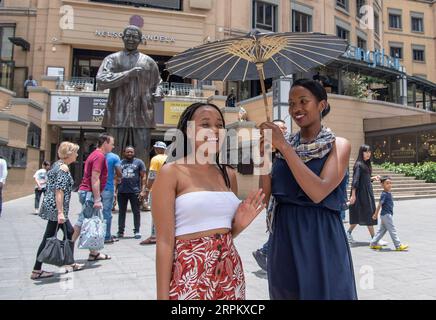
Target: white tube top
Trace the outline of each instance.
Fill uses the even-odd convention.
[[[237,197],[233,192],[201,191],[197,191],[180,195],[175,200],[175,236],[179,236],[199,232],[215,229],[226,228],[231,229],[233,219],[237,209],[241,201]]]

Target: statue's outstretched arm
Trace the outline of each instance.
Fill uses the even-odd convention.
[[[101,90],[116,88],[122,85],[126,81],[129,76],[130,69],[126,71],[120,72],[113,72],[113,58],[106,58],[101,65],[97,74],[96,78],[99,89],[103,89]]]

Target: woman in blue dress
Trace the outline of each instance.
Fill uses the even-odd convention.
[[[274,162],[271,174],[261,178],[264,193],[274,196],[276,204],[272,221],[271,244],[267,260],[270,299],[339,300],[353,300],[357,298],[352,259],[344,228],[339,214],[346,202],[346,184],[344,178],[348,167],[351,145],[346,139],[337,137],[320,123],[330,110],[325,89],[318,82],[302,79],[294,82],[289,95],[289,113],[301,130],[286,141],[279,128],[272,123],[266,122],[259,127],[263,130],[272,129],[272,145],[281,153]]]

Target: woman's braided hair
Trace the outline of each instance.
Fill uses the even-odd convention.
[[[192,147],[188,143],[187,130],[188,126],[188,122],[192,120],[194,113],[200,108],[205,106],[214,108],[218,111],[222,119],[224,128],[225,128],[225,122],[224,117],[220,109],[216,105],[208,103],[194,103],[184,110],[180,118],[176,129],[180,130],[183,134],[183,142],[184,146],[183,151],[184,149],[183,157],[185,157],[192,152]],[[227,187],[230,188],[231,186],[229,177],[226,168],[229,165],[221,164],[219,162],[219,151],[216,156],[216,163],[222,174]],[[173,157],[177,156],[176,155],[176,149],[173,150]]]

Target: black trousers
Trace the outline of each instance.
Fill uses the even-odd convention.
[[[115,147],[113,152],[120,155],[123,154],[125,147],[129,146],[133,146],[135,149],[135,156],[140,159],[144,161],[147,168],[149,164],[149,154],[151,150],[151,129],[145,128],[106,128],[107,132],[114,137],[115,143]]]
[[[138,196],[140,195],[137,193],[118,193],[118,204],[119,208],[118,225],[118,234],[124,234],[126,217],[127,206],[129,201],[132,209],[134,220],[134,233],[139,233],[140,229],[140,202]]]
[[[35,209],[39,209],[40,201],[42,193],[43,194],[45,195],[46,189],[44,188],[40,190],[39,191],[36,187],[35,189],[35,206],[34,204]]]
[[[38,250],[37,254],[37,258],[44,248],[46,244],[46,239],[54,236],[58,225],[58,221],[51,221],[49,220],[41,243]],[[65,221],[66,229],[67,234],[64,233],[64,241],[66,236],[68,240],[71,240],[74,232],[74,229],[69,220]],[[36,259],[35,265],[34,266],[34,270],[41,270],[43,264]],[[63,233],[64,231],[63,226],[59,224],[59,228]]]

